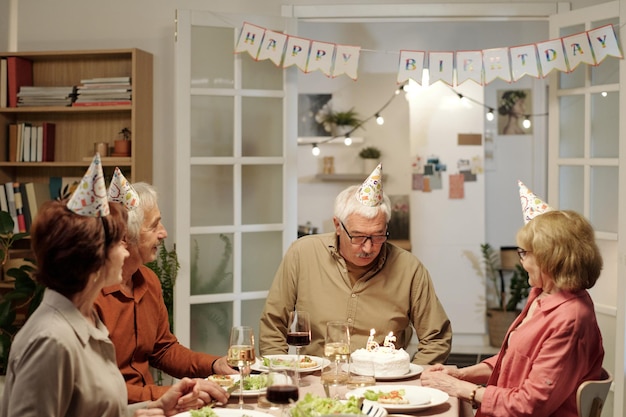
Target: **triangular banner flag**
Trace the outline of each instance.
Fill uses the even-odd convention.
[[[311,41],[307,39],[289,36],[287,40],[287,45],[283,62],[283,68],[286,68],[295,65],[303,71],[305,71],[309,53]]]
[[[265,30],[264,28],[245,22],[243,25],[235,50],[236,53],[247,52],[256,60],[259,52]]]
[[[483,59],[484,77],[485,83],[489,83],[497,78],[500,78],[505,81],[510,82],[511,80],[511,71],[509,61],[508,48],[495,48],[495,49],[482,50]]]
[[[599,64],[608,56],[612,56],[620,58],[624,58],[620,50],[614,30],[613,25],[607,25],[590,31],[588,31],[589,39],[593,49],[596,63]]]
[[[539,63],[538,63],[536,46],[534,44],[510,48],[511,65],[513,81],[517,81],[525,75],[529,75],[540,79]]]
[[[287,35],[269,30],[266,30],[259,52],[258,59],[259,61],[269,59],[277,66],[280,66],[282,61],[287,38]]]
[[[357,79],[359,57],[361,48],[357,46],[340,45],[336,45],[336,51],[333,70],[332,71],[332,76],[336,77],[340,75],[345,74],[354,80]]]
[[[568,70],[563,47],[562,39],[547,41],[548,42],[537,43],[537,47],[541,69],[543,77],[548,76],[551,71],[555,69],[560,71],[567,72]]]
[[[307,65],[307,72],[311,72],[317,70],[319,70],[328,76],[330,76],[334,56],[335,44],[313,41],[311,44],[311,51],[309,55],[309,59]]]
[[[482,64],[482,51],[461,51],[456,53],[456,62],[457,84],[461,84],[468,80],[472,80],[482,86]]]
[[[454,65],[453,57],[454,57],[452,52],[433,52],[429,54],[429,73],[430,85],[439,80],[451,85],[453,84]]]
[[[595,65],[595,62],[592,49],[586,32],[585,32],[563,38],[563,43],[569,71],[574,71],[579,64],[584,63],[591,65]]]
[[[406,83],[410,78],[421,85],[422,83],[422,76],[425,52],[421,51],[400,50],[400,55],[397,79],[398,84]]]

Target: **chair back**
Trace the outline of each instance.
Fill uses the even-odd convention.
[[[577,407],[579,417],[600,417],[604,403],[613,380],[612,375],[603,368],[603,379],[599,380],[591,380],[582,382],[577,390]]]

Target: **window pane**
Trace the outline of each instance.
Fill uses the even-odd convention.
[[[591,116],[590,120],[591,126],[591,157],[600,158],[600,157],[613,158],[617,158],[619,150],[619,138],[618,134],[619,126],[619,92],[607,92],[605,97],[601,94],[591,94]]]
[[[224,293],[233,291],[233,234],[221,234],[193,235],[190,240],[191,268],[190,274],[191,295]]]
[[[234,101],[233,97],[201,96],[192,96],[191,101],[191,157],[216,156],[233,156],[233,151]]]
[[[233,196],[233,166],[227,166],[217,165],[215,166],[192,166],[190,171],[191,179],[191,209],[191,227],[200,226],[233,225],[233,216],[234,209]]]
[[[584,214],[584,196],[582,190],[582,184],[584,184],[584,169],[580,166],[560,166],[559,171],[560,178],[559,185],[559,208],[563,210],[567,209],[576,211],[581,214]]]
[[[584,157],[584,113],[584,95],[575,95],[573,96],[564,96],[559,99],[560,129],[559,150],[559,155],[561,158]]]
[[[283,78],[284,70],[279,69],[271,60],[255,61],[247,54],[240,54],[242,61],[242,80],[243,88],[248,89],[282,90],[283,84]]]
[[[259,333],[259,319],[263,310],[265,303],[265,298],[261,299],[251,300],[243,300],[241,304],[241,324],[243,325],[252,327],[255,335],[255,350],[258,355],[259,349],[258,337]]]
[[[282,166],[278,165],[247,165],[242,167],[242,224],[251,224],[281,223],[282,219],[283,183]]]
[[[564,89],[582,87],[585,85],[586,69],[587,65],[581,63],[574,71],[569,73],[561,71],[558,72],[559,88]],[[585,24],[578,24],[571,26],[560,28],[560,37],[564,37],[580,33],[585,31]]]
[[[232,302],[190,305],[190,350],[212,353],[218,355],[222,355],[227,352],[229,343],[230,331],[233,325],[233,321],[232,314],[233,306]]]
[[[283,138],[282,123],[276,123],[282,119],[282,99],[278,98],[258,98],[244,97],[242,100],[242,156],[282,156],[283,145],[282,142]]]
[[[614,84],[619,83],[619,59],[614,57],[608,57],[603,60],[601,64],[596,66],[589,66],[591,73],[591,85]],[[615,28],[619,28],[619,22],[618,18],[613,18],[594,22],[592,22],[591,27],[596,28],[610,24],[613,24]]]
[[[243,278],[242,287],[244,291],[258,291],[269,290],[271,284],[282,258],[282,232],[260,232],[256,233],[243,233],[242,238],[242,274]],[[262,256],[259,256],[259,251],[262,247]]]
[[[220,88],[234,88],[234,61],[233,57],[234,41],[234,30],[230,28],[206,27],[192,26],[191,31],[191,87]]]
[[[618,167],[591,167],[591,177],[590,220],[596,231],[602,231],[606,232],[617,233],[618,205]]]

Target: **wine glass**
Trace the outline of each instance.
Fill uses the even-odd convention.
[[[270,403],[279,405],[281,409],[281,415],[287,416],[286,409],[286,405],[295,403],[299,398],[299,393],[297,383],[297,376],[298,372],[297,365],[292,362],[279,369],[272,369],[270,365],[267,381],[266,398]]]
[[[300,363],[301,347],[304,346],[309,345],[311,341],[311,335],[310,320],[308,312],[304,311],[294,310],[289,313],[289,319],[287,331],[287,343],[292,346],[295,346],[297,359],[296,365],[297,377],[298,378],[297,383],[298,386],[304,386],[300,379]]]
[[[349,326],[347,322],[333,321],[329,321],[326,327],[326,335],[324,349],[324,356],[330,360],[331,364],[322,372],[321,379],[327,397],[331,397],[330,388],[345,385],[347,381],[350,355],[350,341]],[[336,399],[340,396],[336,393],[331,396]]]
[[[228,364],[232,367],[238,367],[240,374],[239,400],[237,405],[231,405],[230,408],[249,409],[253,409],[253,407],[244,404],[243,398],[244,384],[244,370],[255,362],[254,334],[252,328],[247,326],[235,326],[231,329],[229,346],[227,358]]]

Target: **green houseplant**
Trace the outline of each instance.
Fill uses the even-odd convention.
[[[329,101],[316,113],[315,119],[317,123],[322,124],[326,131],[334,134],[340,131],[344,134],[353,130],[358,127],[360,127],[363,122],[356,111],[352,108],[346,111],[334,111]]]
[[[520,313],[518,306],[522,301],[528,297],[530,286],[528,279],[528,274],[520,264],[516,263],[512,271],[512,275],[510,279],[508,294],[506,293],[504,275],[501,266],[500,251],[496,251],[487,243],[481,245],[481,250],[485,271],[485,275],[489,284],[487,288],[488,292],[487,297],[487,321],[489,332],[490,344],[496,347],[500,347],[505,336],[506,332],[511,324]]]
[[[33,280],[32,275],[36,268],[34,260],[26,258],[19,268],[11,268],[6,271],[6,275],[14,279],[13,288],[0,298],[0,374],[4,375],[12,342],[17,332],[29,316],[33,313],[40,303],[44,292],[44,287]],[[27,236],[27,233],[13,233],[14,223],[9,213],[5,211],[0,211],[0,252],[3,270],[6,262],[9,258],[9,251],[13,243]]]
[[[358,156],[364,159],[379,159],[381,156],[381,152],[378,148],[371,146],[367,147],[365,147],[361,149]]]

